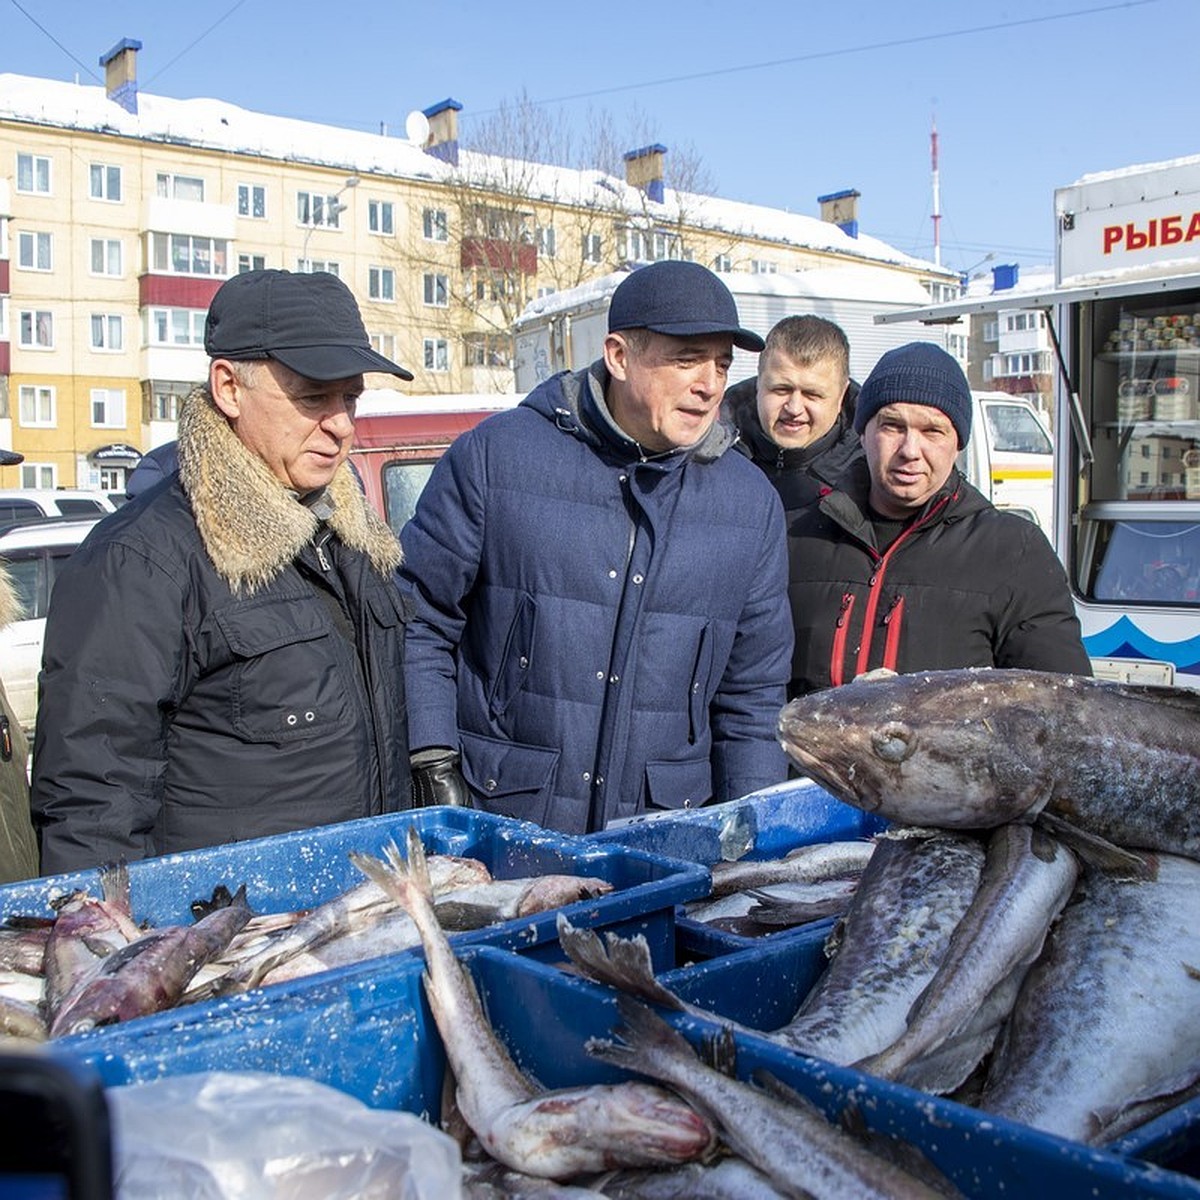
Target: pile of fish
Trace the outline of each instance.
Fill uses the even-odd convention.
[[[142,928],[132,916],[127,868],[118,864],[100,872],[101,895],[78,889],[53,900],[54,917],[11,915],[0,926],[0,1034],[31,1040],[53,1038],[199,1001],[230,995],[415,947],[421,942],[415,923],[388,893],[367,879],[313,909],[255,916],[241,887],[234,896],[223,885],[191,906],[196,919],[192,924]],[[428,861],[440,921],[452,931],[472,930],[610,893],[613,885],[600,878],[554,874],[522,879],[494,880],[485,863],[473,858],[439,855]]]
[[[458,961],[437,919],[420,834],[410,829],[406,859],[393,845],[382,860],[355,853],[351,857],[367,876],[396,899],[416,922],[425,951],[424,986],[452,1074],[458,1113],[489,1161],[468,1165],[464,1182],[467,1196],[538,1195],[537,1179],[574,1183],[546,1194],[623,1196],[868,1197],[925,1198],[958,1194],[936,1169],[913,1150],[888,1140],[888,1152],[829,1122],[806,1101],[770,1079],[755,1087],[703,1062],[687,1041],[648,1007],[622,996],[615,1039],[591,1039],[588,1053],[660,1083],[630,1081],[547,1091],[521,1071],[489,1024],[469,972]]]
[[[792,759],[836,797],[894,822],[893,835],[881,837],[830,948],[832,959],[788,1026],[769,1035],[786,1046],[965,1102],[1078,1141],[1101,1144],[1195,1093],[1200,1079],[1200,746],[1200,695],[1029,671],[962,670],[868,679],[793,701],[780,714],[780,741]],[[595,975],[666,1004],[638,948],[607,946],[568,931],[563,944]]]

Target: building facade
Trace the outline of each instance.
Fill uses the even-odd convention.
[[[136,91],[136,42],[125,41],[106,55],[106,88],[0,74],[0,443],[26,455],[21,466],[0,469],[0,486],[80,486],[118,492],[140,453],[173,437],[180,401],[207,372],[202,333],[207,306],[222,281],[240,271],[269,267],[338,273],[358,297],[373,345],[415,373],[414,394],[512,391],[512,322],[530,300],[624,267],[663,258],[692,258],[718,270],[769,273],[863,262],[918,278],[937,298],[953,281],[953,274],[859,233],[857,215],[838,222],[664,188],[662,145],[629,152],[624,178],[466,151],[458,146],[456,101],[426,109],[419,142],[259,114],[211,100],[177,101]]]

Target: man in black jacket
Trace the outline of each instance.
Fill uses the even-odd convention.
[[[858,386],[850,377],[848,340],[839,325],[818,316],[806,315],[783,318],[768,334],[756,377],[740,382],[727,390],[722,410],[740,433],[739,448],[762,469],[779,493],[786,512],[792,512],[810,503],[833,484],[851,463],[862,456],[859,438],[852,424]]]
[[[347,464],[364,371],[412,375],[372,350],[353,295],[336,276],[271,270],[235,275],[217,290],[206,321],[209,380],[187,397],[180,416],[177,472],[97,525],[57,579],[46,625],[34,759],[32,806],[45,874],[272,834],[407,808],[411,791],[402,664],[406,606],[394,581],[401,548],[387,525],[370,509]]]
[[[913,343],[885,353],[864,383],[858,397],[854,422],[866,452],[835,489],[789,521],[789,589],[796,639],[790,695],[847,683],[861,673],[883,667],[902,673],[968,667],[1007,667],[1091,675],[1064,570],[1041,529],[1020,516],[995,509],[958,471],[954,461],[971,436],[972,400],[966,379],[954,358],[929,343]]]

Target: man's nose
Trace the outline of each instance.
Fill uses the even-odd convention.
[[[320,424],[332,435],[342,439],[352,436],[354,429],[354,420],[352,412],[344,402],[340,402],[332,406]]]
[[[725,375],[715,361],[710,360],[700,365],[696,379],[696,387],[706,395],[719,395],[724,387]]]

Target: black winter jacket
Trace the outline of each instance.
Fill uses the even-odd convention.
[[[853,416],[859,385],[852,380],[835,425],[821,438],[804,448],[784,449],[777,445],[762,428],[757,411],[757,377],[752,377],[728,388],[723,403],[723,417],[735,426],[740,436],[736,447],[760,467],[780,495],[786,513],[791,513],[810,504],[835,485],[851,464],[864,456],[859,437],[853,427]]]
[[[997,510],[955,470],[945,486],[883,554],[877,550],[867,512],[869,473],[865,459],[858,462],[835,491],[789,520],[790,595],[796,638],[790,696],[843,684],[865,671],[885,667],[901,673],[969,667],[1022,668],[1091,675],[1064,570],[1040,528],[1022,517]]]
[[[207,846],[408,808],[410,791],[402,662],[405,604],[393,579],[400,549],[389,529],[368,508],[349,471],[342,467],[328,491],[337,507],[324,526],[243,447],[202,391],[188,400],[180,438],[181,472],[121,508],[95,528],[58,578],[47,622],[35,748],[32,805],[41,840],[43,874]]]

